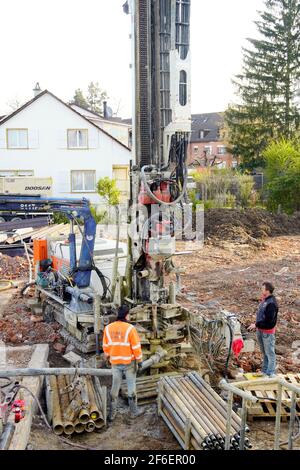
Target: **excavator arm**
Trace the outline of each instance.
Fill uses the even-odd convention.
[[[11,196],[0,196],[0,211],[40,213],[50,212],[63,214],[71,221],[71,228],[69,236],[70,262],[70,270],[72,273],[74,284],[79,288],[87,288],[90,284],[91,271],[93,264],[93,258],[96,230],[96,222],[91,212],[89,200],[85,199],[44,198],[37,196],[31,196],[13,195]],[[76,237],[73,229],[74,223],[78,222],[79,220],[83,222],[82,239],[81,251],[79,260],[77,262],[76,247]]]

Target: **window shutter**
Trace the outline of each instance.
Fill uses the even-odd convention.
[[[66,149],[68,148],[67,135],[67,129],[63,130],[59,130],[58,133],[58,148],[62,149]]]
[[[88,147],[91,149],[95,149],[99,148],[99,132],[101,132],[96,130],[96,129],[89,129],[88,134],[88,138],[89,142],[88,143]]]
[[[4,128],[0,128],[0,148],[6,148],[6,133]]]
[[[31,149],[35,149],[39,148],[39,131],[36,129],[32,129],[28,131],[28,140],[29,148]]]

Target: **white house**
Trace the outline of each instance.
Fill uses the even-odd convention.
[[[86,197],[94,204],[101,204],[100,198],[96,192],[96,184],[99,178],[106,176],[116,178],[125,198],[128,187],[128,172],[131,155],[130,149],[104,130],[97,126],[87,118],[62,101],[50,92],[45,90],[11,114],[0,120],[0,176],[18,176],[53,177],[53,197]]]

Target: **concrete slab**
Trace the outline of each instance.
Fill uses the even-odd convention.
[[[69,352],[63,356],[64,359],[72,365],[80,364],[82,360],[82,357],[72,351]]]

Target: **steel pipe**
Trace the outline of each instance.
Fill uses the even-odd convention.
[[[94,432],[94,431],[96,427],[94,421],[91,420],[89,421],[85,424],[85,428],[86,432],[90,433]]]
[[[78,420],[76,420],[74,424],[74,427],[75,433],[79,434],[83,433],[85,429],[85,425]]]
[[[157,349],[156,353],[147,360],[142,363],[141,371],[144,371],[150,368],[154,365],[159,363],[163,358],[167,356],[168,352],[162,349],[163,348],[158,348],[160,349]]]
[[[37,376],[46,376],[73,375],[77,374],[81,376],[86,376],[109,377],[113,375],[111,369],[98,369],[88,368],[84,369],[66,368],[43,368],[41,369],[11,369],[0,371],[0,378],[24,377]]]
[[[283,387],[279,381],[278,384],[277,395],[276,412],[275,433],[274,450],[280,450],[280,441],[281,421],[281,415],[282,397],[282,393]]]
[[[64,431],[63,421],[62,417],[60,404],[60,400],[57,383],[57,378],[54,376],[50,376],[50,385],[52,392],[52,405],[53,415],[52,420],[53,430],[56,435],[62,435]]]
[[[228,404],[230,412],[226,410],[226,403],[211,388],[208,384],[202,384],[203,380],[195,373],[182,377],[164,377],[160,382],[158,386],[158,410],[159,414],[164,420],[182,447],[186,450],[200,449],[205,450],[224,450],[225,448],[233,450],[237,450],[241,448],[251,448],[250,440],[245,438],[246,424],[245,426],[246,412],[240,419],[232,409],[233,393],[231,390],[231,399]],[[247,401],[244,396],[244,411],[249,397],[247,393]],[[228,420],[230,414],[232,418]]]
[[[89,402],[90,410],[90,419],[92,419],[94,421],[99,419],[100,417],[100,412],[96,403],[96,400],[92,385],[91,378],[89,377],[85,380],[87,380],[87,385]]]
[[[294,392],[293,391],[292,395],[290,413],[290,422],[289,426],[288,445],[288,450],[293,450],[293,433],[296,415],[296,403],[297,405],[296,398],[296,393]]]
[[[5,425],[4,430],[0,438],[0,450],[8,450],[15,430],[15,424],[9,422]]]
[[[199,375],[195,375],[189,374],[189,378],[192,380],[195,385],[207,398],[211,402],[212,398],[215,400],[214,405],[220,412],[225,419],[226,422],[228,414],[228,409],[226,408],[226,404],[222,398],[210,387],[208,383],[203,380]],[[236,432],[240,432],[241,423],[241,419],[235,412],[232,416],[232,425]]]
[[[219,384],[220,388],[221,388],[230,392],[234,392],[232,393],[234,394],[241,397],[242,398],[253,403],[257,403],[258,399],[259,398],[255,397],[249,393],[243,391],[238,388],[237,387],[230,384],[224,379],[222,379]]]
[[[69,403],[69,398],[67,389],[67,385],[65,377],[61,375],[57,377],[57,383],[58,391],[60,398],[60,402],[61,414],[63,418],[63,420],[64,434],[68,435],[72,435],[74,432],[74,428],[73,423],[69,420],[68,419],[66,413],[68,409]]]

